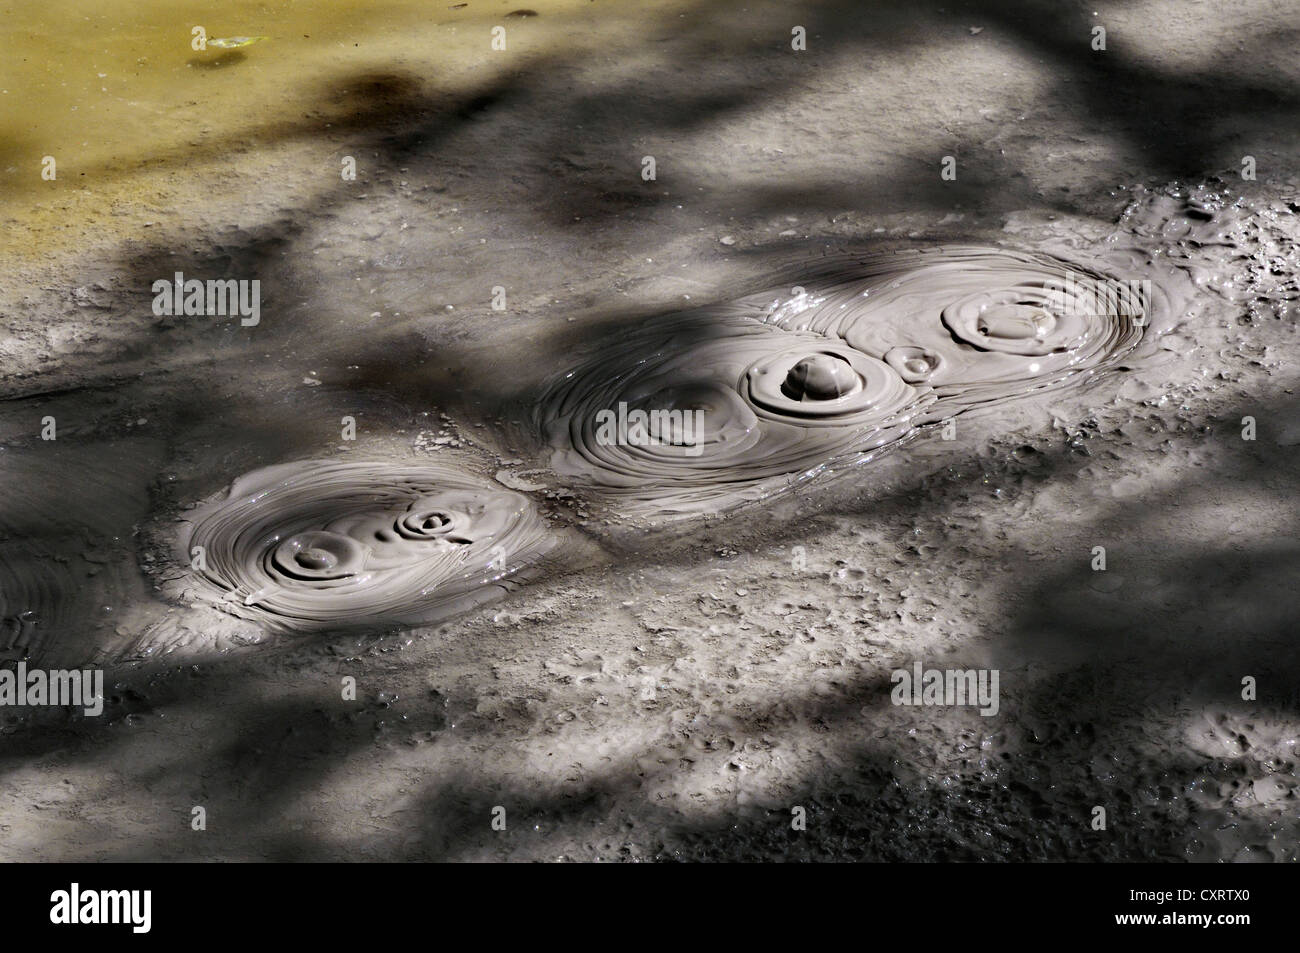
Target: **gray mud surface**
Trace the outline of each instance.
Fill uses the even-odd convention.
[[[451,49],[343,78],[321,98],[347,114],[290,136],[234,141],[218,167],[163,164],[149,174],[157,195],[200,199],[128,205],[72,248],[12,259],[0,269],[0,654],[8,664],[106,668],[105,712],[0,707],[0,860],[1300,860],[1300,402],[1295,361],[1300,285],[1300,70],[1294,5],[1260,0],[1222,11],[1210,4],[909,3],[715,4],[539,10],[509,28],[528,38],[502,69]],[[970,404],[946,440],[937,418],[773,488],[683,514],[652,492],[630,508],[560,465],[536,410],[558,375],[671,314],[715,314],[749,293],[800,284],[832,259],[958,246],[1004,249],[1152,282],[1167,312],[1118,358],[1047,386]],[[183,560],[196,506],[261,468],[310,460],[450,470],[504,498],[524,498],[549,539],[492,585],[494,601],[416,620],[404,580],[383,594],[401,609],[371,625],[280,625],[256,607],[232,614]],[[261,281],[261,321],[153,314],[150,285],[175,274]],[[999,711],[891,704],[891,671],[924,666],[999,671]],[[807,25],[808,51],[789,50],[793,25]],[[342,155],[358,158],[357,180],[339,180]],[[1108,27],[1107,51],[1088,48],[1097,22]],[[207,830],[190,830],[193,807],[206,808]],[[957,157],[956,181],[939,177],[946,155]]]

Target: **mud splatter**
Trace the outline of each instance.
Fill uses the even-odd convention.
[[[1292,319],[1300,297],[1300,278],[1297,274],[1295,236],[1300,203],[1282,198],[1249,197],[1231,185],[1217,178],[1197,184],[1174,183],[1160,190],[1134,189],[1134,199],[1124,211],[1119,226],[1144,245],[1158,244],[1170,264],[1185,271],[1195,283],[1246,309],[1239,323],[1246,324],[1263,318]]]

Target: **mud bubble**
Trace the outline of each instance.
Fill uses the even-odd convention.
[[[296,630],[430,624],[497,598],[527,577],[557,541],[528,498],[442,465],[399,466],[373,462],[303,461],[264,468],[237,479],[226,494],[202,503],[185,516],[190,526],[180,537],[178,557],[193,567],[203,596],[227,612],[282,630]]]
[[[653,320],[598,349],[591,358],[551,380],[534,414],[556,473],[584,484],[628,514],[687,514],[723,509],[779,491],[849,458],[859,461],[930,423],[1116,367],[1151,328],[1162,300],[1146,275],[1111,276],[1048,256],[981,246],[948,246],[840,258],[792,274],[788,286]],[[639,412],[647,432],[670,434],[668,439],[638,440],[621,425]],[[679,439],[689,413],[702,415],[691,440]],[[603,427],[617,413],[618,429]]]

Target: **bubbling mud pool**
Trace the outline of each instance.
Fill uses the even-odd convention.
[[[1120,366],[1147,334],[1166,329],[1176,309],[1147,275],[1118,278],[1042,255],[978,246],[952,246],[829,260],[799,278],[796,285],[650,321],[550,382],[535,411],[536,425],[552,449],[551,466],[560,476],[575,478],[628,513],[682,515],[726,508],[769,495],[843,460],[860,460],[931,423]],[[699,420],[693,432],[681,422]]]
[[[1129,283],[1041,255],[978,247],[956,246],[836,259],[800,273],[801,285],[654,320],[604,348],[542,390],[533,412],[553,448],[552,469],[609,497],[612,515],[689,514],[729,507],[768,495],[847,460],[857,462],[932,423],[1116,366],[1139,344],[1160,301],[1147,280]],[[309,461],[260,469],[237,480],[225,496],[198,505],[178,543],[202,596],[227,612],[283,631],[430,624],[493,599],[558,543],[526,495],[487,485],[448,467]]]
[[[263,468],[239,478],[222,497],[204,502],[187,516],[190,526],[181,536],[179,557],[194,566],[205,597],[227,612],[282,630],[300,630],[430,624],[498,597],[522,578],[557,542],[529,500],[520,494],[486,485],[445,465],[396,466],[384,463],[308,461]]]
[[[770,290],[648,320],[614,341],[598,342],[586,359],[537,390],[527,407],[550,444],[554,472],[504,469],[521,462],[479,443],[467,448],[468,472],[452,464],[301,462],[250,472],[229,493],[178,514],[168,485],[175,463],[166,443],[144,431],[115,431],[108,441],[82,402],[101,399],[99,392],[42,399],[38,412],[87,422],[62,428],[58,443],[15,440],[0,444],[0,556],[0,662],[23,658],[63,664],[254,644],[263,632],[397,627],[441,621],[543,576],[542,557],[562,544],[568,565],[601,563],[622,516],[640,526],[734,507],[865,461],[967,411],[1013,401],[1109,372],[1187,360],[1194,346],[1219,332],[1200,315],[1209,295],[1238,313],[1237,324],[1290,319],[1296,302],[1294,203],[1247,201],[1220,184],[1137,194],[1112,233],[1083,233],[1030,219],[1013,222],[1018,240],[1043,252],[956,246],[821,259],[764,282]],[[699,410],[698,418],[647,417],[643,442],[612,440],[599,415],[623,411]],[[532,506],[543,490],[554,501],[579,497],[571,533],[562,502],[548,526]],[[1097,281],[1130,288],[1135,275],[1151,282],[1098,307]],[[365,539],[366,518],[393,532],[391,541]],[[1151,393],[1141,374],[1135,374],[1127,397]],[[227,457],[221,454],[189,469],[198,475]],[[123,388],[118,404],[140,401],[141,395]],[[38,409],[15,401],[15,420]],[[204,546],[204,568],[195,567],[193,546]],[[501,486],[472,475],[493,470]],[[203,614],[215,605],[229,624]]]

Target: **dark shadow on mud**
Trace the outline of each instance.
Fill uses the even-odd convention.
[[[188,67],[208,70],[235,65],[247,59],[247,54],[239,50],[234,50],[214,56],[190,58],[187,62]]]
[[[987,635],[1009,696],[1005,714],[1019,740],[999,763],[981,765],[978,754],[950,783],[902,776],[903,747],[862,753],[843,772],[802,778],[788,799],[810,809],[809,832],[800,837],[778,811],[694,820],[634,801],[641,784],[636,765],[620,764],[556,794],[541,795],[510,778],[427,778],[403,830],[384,841],[385,859],[450,859],[488,841],[491,806],[509,804],[512,834],[499,840],[501,852],[532,828],[600,820],[631,797],[640,815],[627,823],[665,831],[663,858],[954,859],[1128,859],[1197,857],[1161,838],[1190,810],[1178,797],[1188,777],[1234,769],[1189,753],[1149,763],[1142,778],[1057,776],[1059,766],[1140,746],[1144,720],[1153,710],[1242,710],[1241,677],[1258,676],[1261,704],[1294,713],[1300,666],[1293,635],[1300,561],[1291,526],[1271,540],[1190,540],[1167,535],[1161,521],[1196,493],[1231,502],[1245,493],[1295,493],[1295,453],[1271,452],[1195,478],[1162,495],[1116,506],[1109,524],[1080,528],[1089,545],[1062,559],[1013,561],[1009,627]],[[634,174],[642,142],[709,129],[780,93],[789,78],[813,63],[785,55],[785,36],[750,39],[726,27],[732,4],[688,19],[699,38],[673,54],[664,68],[700,77],[687,88],[628,81],[545,104],[584,135],[579,149],[562,133],[477,157],[475,175],[507,183],[517,163],[545,167],[555,178],[555,189],[519,206],[520,217],[546,234],[634,229],[692,185],[670,162],[658,183],[640,183]],[[1196,176],[1235,162],[1234,144],[1295,119],[1298,97],[1287,84],[1239,80],[1223,65],[1182,73],[1142,61],[1119,36],[1104,55],[1088,49],[1090,12],[1034,1],[962,10],[1050,64],[1062,78],[1053,107],[1082,107],[1092,128],[1142,157],[1141,179]],[[238,686],[219,696],[230,723],[211,748],[158,764],[141,782],[194,778],[194,802],[222,806],[249,855],[291,860],[347,855],[348,841],[317,830],[285,831],[279,820],[347,758],[374,744],[386,711],[378,701],[343,716],[322,704],[264,697]],[[377,177],[410,166],[426,177],[465,169],[458,134],[535,109],[551,63],[540,62],[458,100],[426,95],[417,81],[398,75],[360,75],[337,90],[322,114],[379,159]],[[1055,204],[1073,210],[1074,198],[1034,192],[1017,160],[979,141],[953,141],[967,172],[949,189],[937,176],[937,157],[915,152],[884,172],[863,169],[860,182],[779,182],[750,192],[730,214],[745,218],[793,208],[809,214],[850,208],[870,212]],[[412,407],[468,410],[479,420],[527,402],[529,391],[503,375],[481,389],[465,386],[472,352],[440,337],[436,313],[424,315],[432,334],[409,343],[440,360],[432,369],[411,362],[404,330],[359,343],[332,373],[349,388]],[[184,347],[196,356],[167,373],[192,382],[192,397],[171,409],[168,432],[186,435],[221,418],[244,360],[286,357],[301,345],[301,328],[285,321],[254,340],[161,321],[102,374],[108,380]],[[140,292],[177,269],[200,278],[262,278],[268,291],[263,307],[288,310],[311,297],[300,272],[302,222],[268,224],[225,244],[217,238],[196,254],[154,243],[128,254],[123,269]],[[867,9],[846,1],[820,6],[809,31],[831,57],[902,56],[935,28],[965,30],[934,3],[892,3]],[[209,698],[177,681],[111,701],[106,723],[13,724],[5,761],[111,748],[155,708],[176,711]],[[822,719],[837,744],[853,745],[863,708],[888,705],[888,684],[875,674],[849,678],[835,695],[783,699],[806,719]],[[188,844],[188,804],[161,806],[152,840],[113,859],[216,854],[225,849]],[[943,487],[922,481],[836,514],[868,521],[885,511],[942,517]],[[631,312],[610,310],[602,323],[551,334],[538,359],[560,365],[581,338],[616,334]],[[711,78],[699,68],[720,51],[723,56],[774,60],[761,78]],[[1070,477],[1081,461],[1062,449],[1022,473],[1027,490]],[[776,539],[803,541],[815,517],[816,494],[781,518]],[[404,731],[447,731],[437,699],[411,703]],[[1102,802],[1127,821],[1108,838],[1088,838],[1088,810]],[[1086,555],[1093,539],[1110,550],[1110,568],[1123,584],[1099,589]],[[326,118],[261,131],[254,140],[317,136]],[[672,554],[702,562],[721,535],[707,529]],[[320,192],[308,215],[329,216],[352,193],[338,189]],[[627,553],[628,566],[660,564],[664,549]],[[233,449],[227,480],[258,461]],[[242,438],[246,444],[274,447],[271,430]],[[215,679],[241,663],[226,660],[207,667]],[[215,358],[230,363],[214,378]],[[1030,663],[1056,667],[1033,675]]]
[[[1146,743],[1148,719],[1260,719],[1299,712],[1300,654],[1292,627],[1300,606],[1300,557],[1292,527],[1278,526],[1276,538],[1203,539],[1168,521],[1183,506],[1266,507],[1299,491],[1294,447],[1238,441],[1232,420],[1208,420],[1209,437],[1234,447],[1212,467],[1159,492],[1117,501],[1102,523],[1085,526],[1058,557],[1010,559],[1005,545],[972,538],[971,564],[1005,561],[1002,603],[1012,607],[1004,622],[951,655],[954,665],[968,665],[971,650],[1002,671],[1002,709],[988,724],[1003,740],[987,751],[977,730],[952,739],[962,752],[942,777],[918,777],[910,767],[908,735],[865,738],[862,727],[891,708],[887,672],[848,669],[826,689],[782,697],[768,707],[729,711],[731,743],[815,725],[825,739],[828,765],[745,807],[725,798],[701,817],[643,799],[647,778],[670,777],[680,766],[633,754],[543,790],[490,768],[435,777],[410,774],[404,798],[343,834],[312,829],[305,804],[335,770],[367,770],[367,752],[436,743],[445,731],[498,747],[535,726],[523,708],[503,724],[457,688],[401,700],[375,695],[365,656],[339,661],[339,674],[358,673],[365,688],[360,702],[341,706],[329,677],[305,699],[262,695],[269,682],[244,675],[247,659],[121,674],[102,722],[45,713],[39,722],[9,724],[5,771],[60,752],[111,752],[163,711],[175,722],[202,716],[219,696],[226,723],[192,754],[164,746],[158,762],[135,777],[152,789],[185,784],[231,834],[218,843],[188,839],[189,805],[160,800],[158,817],[141,820],[153,835],[112,853],[113,860],[227,855],[273,859],[458,859],[542,844],[551,831],[586,837],[605,856],[666,860],[1236,860],[1243,851],[1286,859],[1295,852],[1243,813],[1212,850],[1197,838],[1198,826],[1223,816],[1197,807],[1196,792],[1250,783],[1250,770],[1271,752],[1203,753],[1194,745],[1173,751]],[[978,454],[887,493],[865,492],[861,506],[820,507],[812,490],[808,515],[790,515],[767,543],[815,539],[818,519],[937,526],[971,492],[983,492],[984,455]],[[1007,476],[1008,504],[1059,482],[1077,483],[1088,457],[1050,440]],[[262,667],[298,666],[300,654],[270,650],[256,661]],[[630,554],[624,572],[663,563],[662,551]],[[1263,421],[1289,420],[1300,408],[1294,402],[1258,413]],[[1091,810],[1101,804],[1112,819],[1107,833],[1090,830]],[[807,809],[808,830],[791,829],[790,805]],[[899,557],[919,565],[925,552],[900,541]],[[701,566],[714,556],[698,549],[672,556]],[[1092,570],[1093,545],[1107,546],[1107,570]],[[1258,701],[1242,700],[1242,679],[1258,680]],[[498,804],[508,810],[507,832],[490,828]]]
[[[202,236],[198,248],[179,249],[166,242],[137,244],[121,262],[126,285],[139,288],[141,307],[150,281],[179,268],[206,278],[262,278],[269,318],[259,333],[216,342],[225,351],[299,348],[302,322],[292,306],[312,301],[302,229],[340,214],[366,180],[386,189],[399,176],[426,183],[491,182],[523,233],[589,240],[598,248],[664,221],[674,203],[720,202],[718,217],[745,222],[787,211],[806,221],[847,212],[866,217],[901,212],[1001,211],[1043,206],[1072,212],[1116,207],[1119,200],[1040,189],[1027,173],[1031,155],[988,142],[989,125],[963,121],[942,151],[958,156],[958,180],[945,183],[938,174],[939,156],[911,145],[894,153],[889,166],[837,167],[822,181],[781,178],[724,196],[698,194],[682,138],[722,128],[760,107],[778,108],[789,95],[789,85],[857,61],[903,63],[936,37],[966,37],[966,19],[986,26],[971,42],[1009,44],[1047,65],[1060,80],[1045,100],[1025,106],[1078,126],[1073,139],[1121,148],[1140,167],[1117,184],[1195,176],[1236,166],[1246,142],[1295,127],[1300,98],[1284,80],[1246,81],[1233,75],[1234,57],[1183,72],[1141,57],[1135,45],[1113,30],[1105,53],[1091,50],[1092,13],[1085,5],[1016,0],[993,7],[893,1],[868,8],[843,0],[806,10],[811,47],[803,54],[789,50],[787,14],[760,12],[756,27],[739,3],[707,5],[649,29],[664,53],[653,73],[576,86],[566,80],[575,67],[560,55],[524,60],[519,68],[459,96],[440,92],[415,73],[362,72],[319,92],[320,111],[292,123],[267,126],[243,137],[254,144],[316,138],[363,158],[355,184],[331,176],[295,216],[239,231],[230,242]],[[174,362],[187,347],[209,347],[211,336],[182,334],[161,324],[103,368],[104,376],[148,370],[151,356],[165,349]],[[224,154],[230,144],[214,142],[159,161],[180,166]],[[639,176],[641,156],[656,155],[660,176],[649,183]],[[524,170],[553,184],[542,193],[518,183]],[[554,122],[529,129],[525,118],[543,110]],[[437,329],[438,310],[432,307],[418,318]],[[934,131],[917,128],[913,139],[930,140]],[[898,133],[908,132],[906,110]]]

